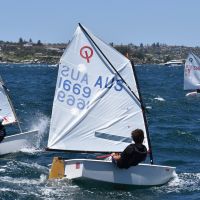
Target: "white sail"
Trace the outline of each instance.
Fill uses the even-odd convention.
[[[4,118],[3,119],[3,125],[6,125],[11,124],[17,122],[16,118],[12,105],[8,96],[7,93],[6,89],[1,79],[0,80],[0,117]]]
[[[184,76],[184,90],[193,90],[200,89],[200,58],[195,55],[196,54],[190,53],[187,58],[185,63]]]
[[[129,60],[113,48],[102,41],[87,30],[90,36],[109,60],[137,97],[136,98],[130,90],[112,68],[88,36],[78,27],[71,42],[68,46],[60,60],[58,75],[52,113],[48,143],[48,148],[52,149],[76,151],[107,152],[121,152],[131,141],[131,131],[137,128],[142,129],[145,133],[144,145],[149,149],[145,125],[140,102],[138,100],[139,97],[133,72],[132,66]]]

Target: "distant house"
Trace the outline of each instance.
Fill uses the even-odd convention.
[[[35,56],[40,57],[44,56],[43,55],[42,53],[35,53]]]
[[[61,52],[62,53],[64,51],[58,48],[52,47],[46,47],[46,49],[51,51],[55,51],[59,53]]]
[[[25,47],[32,47],[34,45],[32,43],[28,42],[23,45]]]

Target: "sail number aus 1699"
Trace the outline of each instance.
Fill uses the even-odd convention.
[[[66,101],[66,103],[70,106],[75,106],[79,109],[81,110],[85,108],[86,104],[89,104],[89,100],[87,103],[86,100],[86,99],[90,97],[91,93],[91,89],[87,86],[82,87],[81,85],[77,83],[73,84],[70,80],[64,80],[62,84],[61,90],[58,91],[57,98],[60,102],[62,102]],[[60,82],[62,82],[62,78],[61,77]],[[82,98],[78,98],[79,95]],[[60,88],[60,83],[59,86],[58,88]]]

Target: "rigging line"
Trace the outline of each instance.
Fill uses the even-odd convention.
[[[106,56],[102,51],[91,37],[80,23],[79,24],[80,28],[82,29],[85,34],[86,34],[96,47],[106,60],[110,65],[115,72],[121,79],[125,84],[127,87],[131,92],[137,100],[139,102],[140,102],[142,108],[143,106],[140,100],[132,90],[125,80],[123,78],[115,68]]]
[[[150,163],[153,164],[153,156],[151,144],[149,132],[147,120],[144,107],[142,107],[142,112],[145,126],[146,130],[148,143],[149,147],[150,159]],[[135,77],[136,85],[138,92],[141,103],[143,105],[142,95],[141,94],[139,85],[137,76],[134,64],[133,62],[132,65],[133,73]]]

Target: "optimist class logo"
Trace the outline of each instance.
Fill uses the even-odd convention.
[[[90,61],[90,59],[93,55],[93,49],[91,47],[87,46],[83,46],[80,50],[80,53],[81,57],[87,60],[87,63],[91,62]]]
[[[186,65],[185,70],[185,75],[189,77],[192,69],[194,67],[191,65]]]

